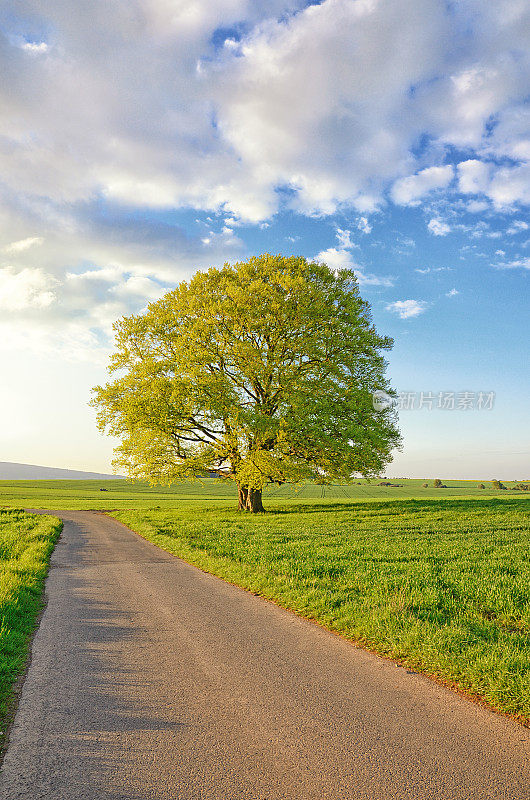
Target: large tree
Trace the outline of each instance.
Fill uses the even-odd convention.
[[[237,484],[240,510],[263,511],[262,490],[266,483],[315,479],[320,481],[349,480],[355,472],[366,476],[380,474],[400,440],[391,408],[376,410],[372,401],[373,390],[391,391],[385,376],[386,363],[380,351],[391,348],[393,340],[378,335],[372,323],[368,304],[361,299],[353,271],[331,271],[327,266],[298,257],[265,254],[236,264],[200,272],[149,306],[145,313],[121,319],[115,324],[116,348],[109,369],[116,379],[94,390],[100,428],[122,439],[113,464],[132,478],[158,483],[197,478],[213,468]]]

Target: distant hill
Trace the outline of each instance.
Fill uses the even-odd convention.
[[[0,480],[37,480],[42,479],[91,480],[89,479],[100,480],[120,479],[124,476],[57,468],[8,462],[0,462]]]

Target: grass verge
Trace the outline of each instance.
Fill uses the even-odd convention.
[[[63,524],[54,517],[28,514],[20,510],[0,511],[0,750],[3,743],[13,704],[13,690],[17,679],[23,673],[27,659],[31,635],[34,631],[37,618],[42,606],[42,593],[50,556]]]
[[[272,600],[372,650],[459,687],[499,711],[511,714],[527,724],[530,719],[530,506],[523,500],[452,500],[448,499],[318,505],[290,505],[265,515],[249,516],[225,509],[201,510],[194,508],[116,511],[112,515],[158,546],[211,573]]]

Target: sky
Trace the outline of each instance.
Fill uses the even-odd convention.
[[[91,387],[105,381],[115,319],[140,311],[196,271],[264,252],[296,254],[354,270],[379,332],[395,339],[388,370],[396,392],[403,447],[387,470],[387,476],[530,479],[529,413],[530,147],[530,6],[526,0],[327,0],[312,4],[296,0],[91,0],[90,4],[63,0],[2,0],[0,20],[0,460],[109,472],[114,442],[96,431],[94,411],[88,406]]]

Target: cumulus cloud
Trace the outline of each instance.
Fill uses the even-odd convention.
[[[363,211],[377,207],[386,187],[393,184],[391,195],[396,202],[407,205],[416,202],[431,190],[444,190],[451,184],[452,165],[425,163],[448,147],[521,159],[527,158],[522,115],[514,112],[526,95],[530,52],[524,31],[530,23],[530,10],[517,0],[485,5],[478,0],[466,0],[451,7],[429,0],[371,1],[327,0],[285,20],[264,22],[240,42],[231,46],[219,74],[225,95],[220,106],[220,130],[252,172],[289,186],[293,193],[292,206],[307,213],[329,213],[346,202]],[[421,138],[433,144],[419,160],[414,149]],[[495,204],[505,203],[497,190]],[[516,202],[526,202],[519,190]]]
[[[394,285],[394,279],[390,276],[378,276],[374,274],[365,272],[360,266],[355,263],[351,253],[342,248],[330,248],[320,252],[315,258],[316,260],[326,264],[331,270],[349,269],[353,270],[360,286],[374,286],[389,287]]]
[[[40,309],[48,307],[55,301],[56,297],[52,289],[55,282],[51,276],[38,269],[30,269],[26,268],[18,272],[12,267],[0,268],[0,310],[5,311],[21,311],[29,309]]]
[[[113,286],[109,291],[121,297],[135,297],[150,301],[159,299],[162,295],[169,291],[170,287],[164,286],[150,278],[139,276],[133,276]]]
[[[356,263],[350,250],[357,245],[351,242],[350,231],[337,228],[336,235],[340,247],[331,247],[318,253],[314,259],[325,264],[331,269],[335,271],[343,269],[348,269],[353,270],[360,286],[372,286],[389,287],[394,285],[394,279],[390,276],[380,276],[366,272],[363,268]]]
[[[23,252],[33,246],[41,244],[45,240],[41,237],[28,237],[18,241],[13,242],[9,244],[4,247],[4,252],[11,254]]]
[[[34,55],[38,55],[46,53],[49,49],[47,42],[24,42],[22,45],[22,49]]]
[[[501,210],[510,209],[518,205],[528,205],[530,201],[530,163],[524,163],[506,166],[498,166],[494,164],[472,159],[458,164],[459,188],[461,192],[471,194],[482,194],[489,198],[497,209]]]
[[[44,8],[33,0],[11,0],[6,9],[20,31],[36,11],[45,21],[51,41],[33,39],[4,40],[0,49],[5,89],[0,164],[4,181],[19,191],[73,203],[100,196],[132,206],[222,208],[237,218],[256,221],[268,218],[278,207],[277,187],[289,187],[294,207],[306,213],[330,213],[346,202],[364,212],[376,207],[390,184],[396,203],[413,203],[429,190],[446,188],[451,179],[451,166],[421,164],[413,150],[421,136],[444,145],[508,154],[518,160],[528,157],[521,100],[526,96],[525,74],[528,64],[523,33],[530,13],[518,0],[484,5],[477,0],[465,0],[450,10],[439,0],[325,0],[315,6],[288,0],[252,4],[243,0],[195,1],[192,14],[183,6],[151,0],[131,0],[126,9],[118,0],[97,0],[76,16],[59,0],[51,0]],[[503,203],[500,185],[495,194]]]
[[[446,293],[446,296],[449,297],[453,297],[459,294],[459,292],[456,288],[452,288],[449,292]]]
[[[9,328],[9,343],[39,352],[57,353],[64,357],[88,359],[100,363],[102,353],[107,353],[112,339],[112,324],[118,317],[140,312],[148,302],[156,299],[195,271],[234,259],[241,255],[242,242],[233,235],[222,232],[222,221],[216,221],[209,245],[201,243],[199,225],[196,235],[185,234],[179,227],[155,220],[141,220],[117,213],[99,216],[91,210],[73,220],[68,213],[55,214],[49,219],[40,221],[43,237],[24,236],[25,231],[35,231],[36,219],[29,209],[24,209],[25,216],[0,208],[0,240],[9,241],[6,233],[16,231],[19,235],[6,263],[0,262],[0,303],[3,325]],[[42,239],[38,243],[28,244],[34,238]]]
[[[398,205],[417,205],[422,198],[433,190],[446,188],[452,182],[454,171],[452,165],[446,165],[427,168],[414,175],[402,178],[395,182],[392,188],[391,193],[392,198]]]
[[[496,169],[492,177],[487,193],[496,208],[501,209],[511,208],[518,204],[525,205],[530,204],[530,164],[522,164],[515,166],[507,166]]]
[[[402,319],[406,319],[416,317],[425,312],[428,306],[427,302],[410,299],[406,300],[396,301],[386,305],[386,310],[397,314]]]
[[[488,202],[481,200],[469,200],[466,204],[465,209],[470,213],[480,213],[488,210],[489,206]]]
[[[343,248],[336,248],[332,247],[320,252],[319,252],[315,258],[318,261],[327,265],[331,269],[336,271],[343,269],[353,269],[354,265],[352,254]]]
[[[451,227],[445,222],[441,220],[436,218],[432,218],[429,222],[427,226],[428,230],[435,236],[444,236],[451,232]]]
[[[308,6],[304,0],[217,0],[196,0],[192,5],[154,0],[96,0],[73,12],[64,0],[5,0],[6,34],[0,36],[1,101],[0,136],[0,251],[9,256],[4,281],[18,275],[18,291],[33,317],[59,314],[64,331],[68,320],[89,330],[107,331],[111,315],[138,310],[141,289],[146,300],[196,269],[242,255],[243,245],[233,230],[244,223],[265,224],[283,205],[309,216],[355,211],[350,227],[356,233],[370,233],[369,214],[391,200],[403,206],[414,205],[433,193],[454,192],[453,150],[464,147],[467,158],[457,166],[458,187],[472,211],[488,206],[505,211],[530,202],[528,111],[525,107],[530,51],[525,38],[530,22],[530,8],[519,0],[466,0],[450,5],[437,0],[329,0]],[[210,226],[188,236],[169,218],[177,208],[213,213]],[[353,233],[345,228],[337,247],[325,251],[327,260],[352,264]],[[366,285],[390,285],[392,278],[375,276],[354,264],[359,280]],[[432,210],[431,233],[445,235],[447,226]],[[73,277],[101,268],[113,270],[112,277]],[[57,283],[39,284],[47,276]]]
[[[464,162],[460,162],[457,167],[458,175],[458,183],[459,191],[466,194],[473,194],[485,192],[489,186],[491,173],[491,165],[476,159],[470,159]]]

